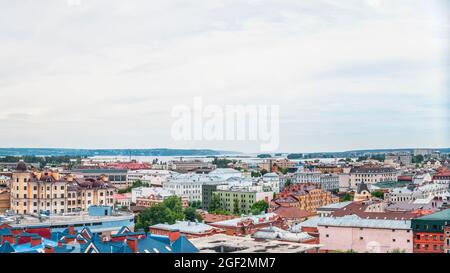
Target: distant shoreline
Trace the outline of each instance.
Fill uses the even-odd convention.
[[[144,149],[82,149],[60,148],[0,148],[0,157],[11,156],[84,156],[88,157],[97,156],[233,156],[242,156],[245,154],[258,154],[256,153],[245,153],[230,151],[224,151],[208,149],[172,149],[166,148]],[[402,148],[398,149],[378,149],[354,150],[339,152],[316,152],[302,153],[300,154],[315,155],[324,155],[332,157],[351,157],[363,155],[369,153],[411,152],[412,154],[415,149],[422,149],[420,148]],[[450,153],[450,148],[426,148],[434,151],[438,151],[441,153]],[[286,155],[291,153],[282,152],[284,153],[276,152],[271,153],[271,155],[281,154]],[[294,154],[298,152],[290,152]]]

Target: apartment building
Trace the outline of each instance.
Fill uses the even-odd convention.
[[[329,174],[317,172],[298,172],[293,175],[292,180],[293,183],[314,183],[320,185],[323,190],[327,191],[332,191],[339,190],[339,175],[337,174]]]
[[[395,168],[374,166],[362,166],[360,167],[355,167],[350,170],[349,177],[349,185],[351,189],[356,189],[357,185],[362,182],[369,184],[373,184],[381,182],[387,182],[398,181],[398,173]]]
[[[113,195],[116,188],[108,182],[108,178],[104,176],[97,180],[93,179],[77,179],[72,176],[61,177],[59,173],[50,170],[38,171],[28,171],[25,162],[19,162],[12,176],[11,182],[10,205],[11,210],[18,214],[36,214],[46,212],[55,214],[59,214],[78,211],[86,211],[91,205],[109,205],[113,206]]]
[[[281,206],[284,207],[296,207],[302,210],[310,212],[316,212],[317,208],[333,203],[339,202],[339,198],[333,195],[329,192],[323,190],[317,184],[313,183],[301,183],[297,184],[294,184],[290,186],[283,189],[272,201],[272,207],[276,208]]]
[[[356,215],[348,215],[341,217],[320,217],[317,222],[317,227],[323,249],[329,251],[345,251],[352,250],[356,252],[383,253],[387,253],[395,251],[400,251],[408,253],[412,253],[412,246],[413,234],[411,230],[411,221],[407,220],[373,219],[369,219],[361,218]]]
[[[414,235],[414,253],[445,253],[446,249],[446,234],[444,231],[446,227],[450,226],[450,209],[446,209],[438,212],[420,217],[412,220],[411,225]]]
[[[251,185],[239,186],[221,185],[217,186],[217,190],[213,194],[219,197],[222,209],[231,213],[238,214],[242,213],[247,214],[251,212],[251,208],[253,204],[264,199],[269,205],[273,197],[274,193],[271,187],[267,187],[260,183],[254,183]]]

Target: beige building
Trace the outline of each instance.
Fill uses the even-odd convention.
[[[25,162],[19,162],[16,169],[13,173],[11,181],[10,206],[13,212],[19,214],[37,214],[46,211],[57,214],[79,211],[87,211],[88,207],[92,205],[109,205],[113,206],[113,196],[115,189],[108,181],[107,177],[102,177],[98,180],[92,179],[76,179],[71,176],[61,177],[58,172],[47,170],[41,172],[37,171],[28,171]]]
[[[364,166],[352,168],[349,174],[349,185],[351,189],[356,189],[358,184],[363,182],[367,184],[373,184],[381,182],[385,182],[398,181],[398,174],[396,169],[387,167],[371,166]]]

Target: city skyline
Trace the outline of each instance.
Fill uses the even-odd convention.
[[[277,151],[286,152],[346,151],[357,149],[406,148],[417,147],[450,147],[449,54],[449,3],[445,1],[387,1],[379,0],[357,1],[193,1],[188,4],[181,1],[168,1],[149,3],[145,1],[86,1],[81,0],[38,3],[5,2],[0,13],[0,96],[0,147],[30,147],[131,149],[138,148],[176,148],[209,149],[258,153],[260,142],[251,141],[176,141],[171,137],[172,109],[180,104],[192,105],[192,96],[200,96],[207,105],[280,105],[279,147]]]

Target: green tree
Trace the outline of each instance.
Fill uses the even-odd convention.
[[[209,205],[208,212],[212,213],[213,212],[218,210],[222,208],[221,203],[220,197],[216,194],[213,194],[210,200]]]
[[[282,173],[283,174],[287,174],[288,172],[288,168],[286,168],[278,167],[278,171]]]
[[[267,212],[268,208],[269,208],[269,204],[264,200],[259,200],[261,201],[256,202],[252,205],[251,210],[252,214],[257,215],[259,215],[262,211]]]
[[[292,185],[292,181],[289,177],[287,180],[286,178],[285,187],[291,186],[289,185]]]
[[[379,199],[384,199],[384,192],[379,190],[375,191],[374,191],[371,193],[372,197],[381,198]]]
[[[148,231],[149,227],[156,224],[161,223],[165,223],[174,224],[176,220],[182,220],[180,219],[175,219],[169,208],[168,208],[162,203],[148,208],[141,211],[137,218],[137,223],[135,228],[138,229],[142,228],[146,231]]]
[[[185,220],[189,221],[193,221],[198,220],[196,221],[201,221],[202,219],[201,215],[198,213],[197,213],[196,209],[192,208],[193,207],[189,207],[185,209],[184,208],[184,212]]]
[[[423,155],[415,155],[417,156],[413,156],[412,161],[412,163],[421,164],[424,160],[424,159]]]
[[[342,199],[343,202],[348,201],[352,201],[353,200],[353,196],[351,194],[347,193]]]
[[[287,155],[287,159],[299,159],[303,158],[303,154],[298,154],[292,153],[294,154],[289,154]]]
[[[182,203],[180,198],[177,196],[170,196],[163,201],[164,206],[166,206],[169,210],[172,215],[173,218],[177,220],[182,220],[184,216],[183,211]]]

